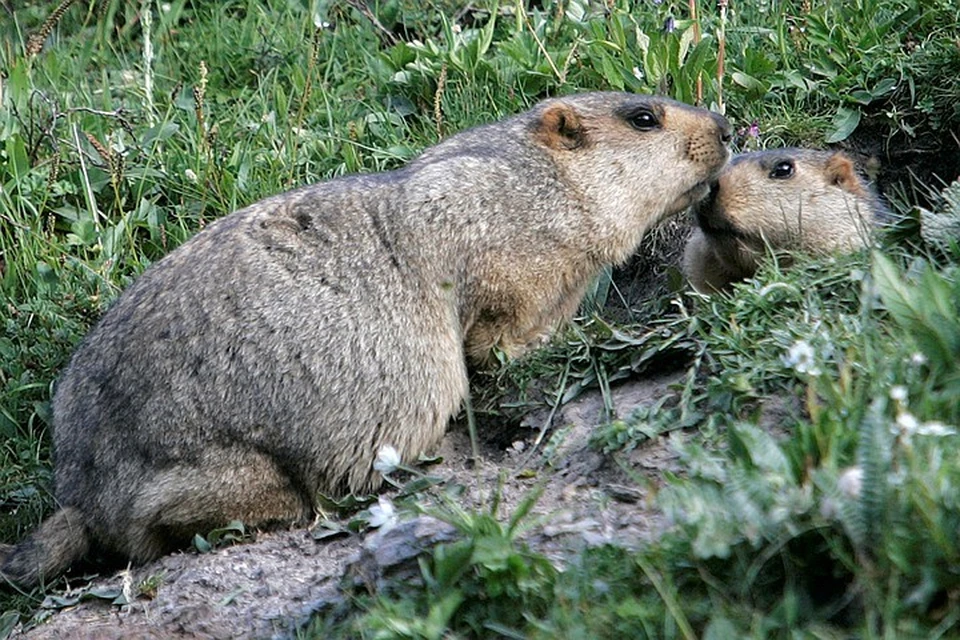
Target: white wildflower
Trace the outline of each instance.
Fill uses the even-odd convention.
[[[820,370],[816,363],[815,352],[812,346],[807,342],[803,340],[798,340],[789,350],[787,355],[782,359],[785,365],[792,368],[799,373],[805,373],[813,376],[820,375]]]
[[[909,440],[913,435],[939,437],[956,435],[957,431],[955,427],[947,425],[939,421],[921,422],[913,415],[906,411],[902,411],[898,413],[896,420],[896,426],[899,430],[899,433]]]
[[[940,422],[935,421],[931,422],[924,422],[917,428],[916,432],[918,435],[939,437],[956,435],[957,432],[955,428]]]
[[[820,513],[822,517],[828,520],[832,520],[838,518],[840,515],[840,506],[837,500],[827,497],[825,497],[821,503],[820,508]]]
[[[928,360],[924,353],[916,352],[911,355],[910,360],[911,364],[918,367],[926,364]]]
[[[391,445],[385,445],[380,448],[373,466],[375,470],[385,476],[391,474],[398,468],[401,463],[401,458],[399,453],[396,448]]]
[[[902,411],[898,413],[896,420],[896,425],[904,435],[908,436],[912,435],[918,431],[920,424],[916,417],[906,411]]]
[[[395,508],[390,499],[384,496],[380,496],[376,505],[372,505],[369,509],[370,514],[369,525],[372,528],[377,528],[384,532],[390,530],[397,524],[398,518]]]
[[[610,592],[610,587],[609,583],[599,579],[593,580],[592,587],[595,594],[601,595],[606,594]]]
[[[838,490],[848,498],[857,498],[861,495],[863,480],[863,471],[860,467],[854,466],[846,469],[839,477],[837,483]]]
[[[901,385],[896,385],[890,388],[889,394],[890,398],[898,403],[902,403],[906,401],[908,393],[906,387]]]
[[[194,183],[198,183],[198,177],[196,173],[191,169],[187,168],[184,172],[184,174],[188,181]]]

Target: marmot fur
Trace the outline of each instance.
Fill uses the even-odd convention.
[[[686,245],[683,262],[684,271],[694,288],[704,293],[722,290],[732,283],[754,275],[760,262],[770,249],[811,253],[859,249],[868,243],[872,226],[886,211],[878,196],[858,174],[852,159],[842,152],[786,148],[737,155],[723,172],[708,197],[694,207],[697,225]]]
[[[408,464],[438,442],[467,392],[467,358],[483,359],[495,348],[513,356],[539,341],[574,312],[587,285],[604,265],[625,261],[650,225],[704,197],[728,158],[729,125],[721,116],[662,98],[604,91],[547,100],[522,115],[451,136],[398,171],[347,176],[270,197],[216,221],[140,276],[120,297],[81,344],[59,380],[53,402],[56,512],[21,543],[0,553],[2,574],[25,587],[53,578],[91,552],[142,563],[188,543],[193,536],[238,518],[250,527],[310,521],[318,491],[333,495],[374,490],[382,481],[372,466],[381,447],[392,444]]]

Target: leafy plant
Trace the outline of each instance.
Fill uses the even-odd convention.
[[[402,597],[377,597],[364,614],[335,633],[368,638],[402,638],[430,640],[449,637],[450,633],[468,633],[475,636],[492,633],[515,634],[545,609],[552,600],[557,571],[546,557],[530,550],[518,539],[526,527],[524,523],[539,496],[539,491],[533,491],[518,507],[504,524],[498,516],[499,496],[495,495],[488,511],[469,512],[450,498],[442,499],[442,507],[427,512],[454,525],[461,533],[461,540],[435,547],[430,558],[419,560],[423,585],[403,589]],[[322,634],[334,633],[326,628]]]
[[[217,528],[212,530],[204,536],[198,533],[194,535],[193,542],[194,548],[201,553],[208,553],[213,550],[234,544],[250,537],[242,522],[234,520],[222,527]]]
[[[880,297],[886,309],[920,351],[932,377],[932,390],[942,389],[943,393],[952,394],[960,393],[960,379],[957,366],[960,355],[960,291],[954,279],[934,270],[932,266],[921,262],[915,265],[913,277],[908,280],[900,276],[890,259],[878,253],[874,255],[873,274]]]

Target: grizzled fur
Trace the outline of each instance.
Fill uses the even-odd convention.
[[[752,276],[769,250],[815,253],[858,249],[869,242],[872,226],[889,215],[876,193],[857,172],[853,160],[842,152],[787,148],[742,154],[734,158],[713,187],[710,195],[694,208],[698,226],[688,240],[684,256],[684,271],[695,288],[704,293],[723,289],[732,283]]]
[[[213,223],[136,280],[84,340],[59,380],[53,405],[58,511],[25,541],[1,554],[0,572],[24,586],[54,577],[92,550],[142,563],[188,542],[192,536],[237,518],[250,526],[309,521],[318,491],[336,495],[375,490],[381,483],[373,464],[379,448],[392,444],[407,463],[437,444],[467,392],[467,359],[484,359],[496,348],[512,356],[539,342],[574,312],[587,285],[604,265],[625,261],[650,225],[703,197],[727,159],[728,124],[721,117],[665,99],[618,93],[593,93],[545,101],[523,115],[456,134],[397,171],[340,178],[268,198]]]

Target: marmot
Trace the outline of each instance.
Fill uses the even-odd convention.
[[[788,148],[736,155],[713,187],[709,196],[694,207],[697,223],[685,249],[682,269],[694,288],[703,293],[722,290],[732,283],[752,276],[768,250],[793,250],[811,253],[858,249],[868,243],[872,224],[888,215],[877,194],[857,172],[853,160],[843,152]]]
[[[310,521],[318,491],[332,495],[375,490],[382,480],[372,466],[381,447],[392,444],[408,464],[439,441],[467,392],[467,358],[484,359],[494,348],[516,356],[573,314],[587,286],[604,265],[625,261],[650,225],[704,197],[728,158],[729,125],[723,117],[664,98],[600,91],[547,100],[522,115],[455,134],[396,171],[334,179],[265,199],[216,221],[136,279],[85,338],[57,383],[53,403],[56,512],[23,542],[0,553],[2,575],[26,587],[53,578],[90,553],[142,563],[189,543],[193,536],[237,518],[252,527]]]

